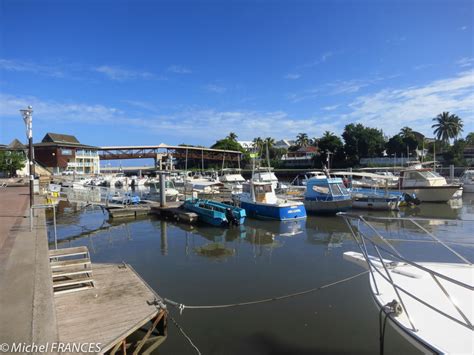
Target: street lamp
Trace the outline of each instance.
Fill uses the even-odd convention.
[[[32,115],[33,111],[32,106],[28,106],[28,108],[20,110],[26,127],[26,134],[28,139],[29,147],[29,164],[30,186],[30,209],[34,204],[34,178],[35,172],[34,165],[33,160],[34,162],[33,142],[32,125]]]

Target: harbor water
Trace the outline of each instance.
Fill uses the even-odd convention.
[[[152,217],[130,220],[107,221],[107,213],[101,210],[60,204],[57,223],[58,247],[88,246],[93,263],[130,263],[147,283],[161,296],[186,305],[221,305],[270,298],[318,287],[363,272],[362,268],[343,259],[344,251],[359,251],[343,219],[336,216],[308,216],[307,220],[286,222],[247,220],[244,225],[227,229],[201,225],[192,226],[162,220]],[[254,305],[219,309],[184,309],[183,313],[169,305],[170,313],[186,332],[203,354],[306,354],[329,353],[379,353],[378,311],[373,300],[369,285],[369,276],[366,274],[353,280],[318,291],[287,299]],[[390,216],[474,220],[474,194],[465,193],[462,199],[443,204],[425,204],[395,212],[352,211],[359,214]],[[156,352],[160,354],[194,354],[194,350],[170,321],[168,338]],[[418,353],[416,349],[389,326],[385,340],[385,354]],[[473,238],[472,223],[462,223],[463,238]],[[428,222],[432,232],[449,233],[445,225]],[[50,243],[54,242],[52,223],[49,233]],[[429,248],[423,248],[425,253],[430,253]]]

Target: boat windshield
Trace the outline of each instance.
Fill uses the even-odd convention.
[[[334,183],[330,185],[331,187],[332,192],[333,196],[340,196],[347,195],[348,193],[347,189],[345,188],[343,184],[338,183]]]
[[[312,190],[318,193],[322,194],[326,194],[326,195],[330,193],[330,191],[329,186],[322,186],[314,185],[312,188]]]
[[[270,185],[255,185],[255,192],[256,194],[260,194],[265,193],[272,192],[272,186]]]

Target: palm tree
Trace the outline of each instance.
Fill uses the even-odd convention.
[[[435,128],[434,133],[437,139],[449,144],[449,140],[453,138],[455,141],[463,130],[463,123],[461,119],[456,115],[448,112],[444,112],[433,119],[436,123],[432,125],[432,128]]]
[[[463,124],[462,119],[457,116],[458,115],[453,114],[450,118],[452,125],[452,130],[453,134],[455,142],[461,133],[463,130]]]
[[[257,137],[253,139],[254,148],[258,149],[259,151],[263,144],[263,139],[261,137]]]
[[[265,139],[263,143],[268,146],[269,149],[272,148],[275,143],[275,141],[272,137],[269,137],[265,138]]]
[[[234,132],[230,132],[228,136],[225,138],[233,141],[236,141],[238,137]]]
[[[306,147],[310,144],[308,136],[306,133],[299,133],[297,136],[296,142],[297,146],[302,147]]]
[[[413,135],[414,135],[413,131],[410,127],[404,126],[406,127],[401,128],[400,133],[399,133],[402,138],[407,138]]]
[[[323,134],[323,137],[321,137],[326,139],[331,138],[335,136],[335,134],[329,131],[325,131]]]

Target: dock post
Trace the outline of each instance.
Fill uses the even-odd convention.
[[[160,223],[161,236],[161,254],[165,257],[168,253],[167,232],[167,222],[164,220],[163,219]]]
[[[160,191],[160,207],[165,207],[166,205],[166,192],[165,175],[163,172],[159,172]]]
[[[449,167],[450,171],[450,183],[453,183],[454,181],[454,165],[451,164]]]

